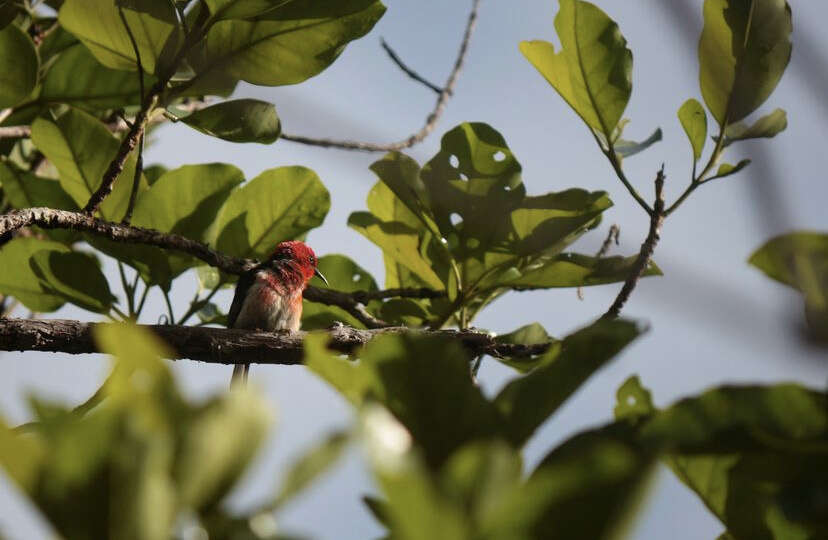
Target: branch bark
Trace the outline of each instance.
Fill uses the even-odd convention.
[[[459,51],[453,68],[444,86],[440,91],[434,107],[428,116],[424,125],[421,129],[405,139],[390,143],[375,143],[345,140],[322,139],[282,133],[281,138],[290,141],[313,146],[370,152],[380,152],[397,151],[412,147],[425,139],[434,129],[446,106],[448,101],[453,94],[461,70],[464,64],[467,54],[471,37],[475,28],[480,0],[472,0],[472,5]]]
[[[303,362],[303,341],[308,332],[286,332],[282,333],[252,332],[247,330],[169,325],[138,325],[152,332],[169,345],[173,353],[171,359],[186,359],[219,364],[250,363],[280,365],[295,365]],[[110,323],[89,323],[66,320],[0,319],[0,351],[36,351],[84,354],[100,352],[93,338],[94,329],[97,325]],[[478,355],[486,354],[498,357],[522,357],[543,354],[550,344],[522,345],[497,343],[490,334],[472,331],[442,330],[431,331],[394,327],[372,330],[361,330],[337,324],[328,331],[331,349],[348,354],[381,334],[410,334],[440,336],[457,340],[472,353]]]
[[[641,247],[639,254],[633,267],[621,290],[612,304],[602,318],[607,319],[614,319],[618,317],[624,305],[630,296],[647,267],[657,244],[660,239],[660,232],[666,215],[663,191],[665,177],[664,172],[664,164],[657,174],[655,181],[655,202],[650,217],[650,226],[648,235]]]

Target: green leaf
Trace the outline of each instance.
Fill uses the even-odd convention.
[[[35,254],[41,251],[47,253],[70,253],[69,248],[59,242],[41,240],[34,238],[15,238],[0,248],[0,265],[5,269],[0,274],[0,293],[13,296],[29,309],[35,312],[52,312],[60,308],[65,302],[65,298],[47,287],[30,266],[29,262]]]
[[[21,8],[12,2],[7,0],[5,0],[0,3],[0,30],[2,30],[13,22],[17,16],[20,9]]]
[[[638,376],[631,376],[620,386],[616,394],[617,403],[614,409],[614,415],[616,419],[636,421],[638,418],[650,416],[655,410],[650,391],[641,385],[640,380]]]
[[[713,179],[722,178],[735,174],[740,171],[751,163],[751,159],[744,159],[739,161],[736,165],[728,164],[730,163],[724,163],[720,165],[715,176],[710,178],[704,181],[708,181]]]
[[[498,394],[494,402],[501,413],[507,420],[506,429],[509,440],[517,446],[523,445],[540,425],[551,415],[593,374],[603,366],[638,336],[642,331],[635,322],[623,320],[601,320],[564,338],[560,348],[554,347],[545,354],[553,357],[548,360],[541,360],[542,366],[522,377],[509,382]]]
[[[376,291],[378,287],[374,279],[368,272],[346,256],[337,254],[323,256],[318,259],[318,268],[326,278],[331,289],[348,293],[358,291]],[[352,316],[340,308],[312,302],[303,301],[302,328],[308,330],[328,328],[338,321],[349,326],[361,328],[362,324]],[[370,302],[371,308],[378,307],[379,302]]]
[[[135,71],[137,66],[134,50],[116,4],[111,0],[65,0],[59,12],[59,21],[62,26],[79,38],[101,64],[107,67],[118,70]],[[161,57],[166,42],[175,27],[148,14],[125,9],[124,15],[137,43],[143,68],[148,73],[155,73],[156,64]]]
[[[157,19],[173,25],[178,25],[178,19],[175,9],[171,0],[115,0],[116,6],[147,14]]]
[[[694,160],[698,160],[701,156],[706,141],[707,133],[707,116],[701,104],[695,99],[690,98],[681,107],[678,112],[678,117],[684,130],[687,135],[692,147],[693,151]]]
[[[596,257],[572,253],[564,253],[548,258],[544,258],[528,268],[522,273],[502,282],[506,286],[521,290],[528,289],[541,289],[561,287],[574,287],[598,285],[626,281],[637,259],[637,256],[625,257],[618,256],[610,257]],[[663,274],[655,263],[651,261],[642,276],[659,276]]]
[[[149,186],[151,186],[165,174],[169,169],[163,165],[157,164],[153,164],[155,165],[145,166],[143,169],[144,176],[146,177]]]
[[[331,435],[311,449],[291,466],[272,505],[275,508],[281,507],[305,489],[315,480],[336,464],[346,448],[350,438],[347,433],[338,432]]]
[[[201,48],[189,58],[198,76],[187,84],[188,92],[197,92],[200,85],[212,85],[217,80],[234,79],[267,86],[275,86],[299,83],[317,74],[329,66],[341,53],[349,42],[366,34],[386,10],[379,0],[297,0],[269,10],[256,21],[220,20],[211,26]]]
[[[56,167],[60,175],[60,184],[79,207],[84,207],[91,196],[101,184],[102,178],[111,161],[118,152],[119,142],[102,123],[90,115],[75,109],[69,109],[55,121],[44,118],[37,118],[32,125],[32,142]],[[101,204],[100,213],[103,218],[112,221],[119,221],[126,211],[132,187],[136,157],[134,152],[127,161],[123,170],[115,180],[112,194]],[[142,181],[143,188],[146,182]]]
[[[140,103],[140,89],[136,73],[110,69],[99,63],[86,47],[80,44],[75,44],[60,54],[46,74],[40,96],[41,100],[53,103],[64,103],[93,111],[121,108]],[[155,82],[154,76],[145,75],[145,84],[147,88]]]
[[[657,128],[655,132],[649,136],[645,141],[638,142],[621,139],[616,140],[614,147],[616,154],[623,158],[632,156],[645,150],[657,142],[661,141],[663,136],[661,128]]]
[[[46,34],[38,47],[38,52],[42,66],[48,66],[49,62],[56,56],[79,42],[77,38],[58,24]]]
[[[3,188],[4,193],[12,207],[19,209],[35,207],[46,207],[67,210],[77,210],[77,206],[61,187],[58,181],[50,178],[39,177],[27,171],[20,170],[10,163],[0,163],[0,184]]]
[[[186,124],[206,134],[233,142],[256,142],[267,144],[275,142],[281,132],[281,125],[274,106],[268,102],[252,99],[239,99],[221,103],[196,111],[180,120]]]
[[[555,19],[555,27],[563,49],[556,53],[553,44],[543,41],[525,41],[520,44],[521,51],[589,127],[609,140],[625,109],[631,94],[632,55],[616,23],[595,5],[579,0],[560,0],[560,9]]]
[[[30,38],[19,28],[12,23],[0,30],[0,109],[15,106],[29,96],[34,89],[37,82],[39,66],[39,60],[37,52]]]
[[[528,357],[524,356],[509,358],[497,358],[497,360],[513,368],[522,373],[527,373],[540,366],[554,360],[554,359],[560,351],[560,341],[551,337],[540,323],[535,322],[521,327],[514,331],[509,333],[497,336],[495,340],[499,343],[529,345],[551,343],[550,348],[557,352]]]
[[[723,129],[728,124],[740,121],[758,108],[772,93],[783,74],[791,56],[791,8],[785,0],[706,0],[704,6],[704,26],[699,44],[700,82],[702,94],[710,112]]]
[[[47,290],[84,309],[99,313],[107,313],[116,299],[111,293],[106,279],[101,270],[97,258],[89,254],[75,252],[65,253],[54,251],[40,251],[33,254],[29,262],[34,272],[42,281]]]
[[[294,165],[267,170],[241,187],[233,191],[218,215],[216,228],[217,234],[216,246],[219,251],[242,257],[266,258],[280,241],[296,238],[321,224],[330,207],[330,195],[317,176],[312,170]]]
[[[729,125],[725,131],[725,147],[736,141],[759,138],[771,138],[786,129],[787,125],[787,116],[785,111],[781,109],[775,109],[773,112],[760,118],[753,124],[749,126],[741,122]]]
[[[295,0],[205,0],[213,20],[236,19],[244,19],[254,17],[262,14]]]
[[[243,181],[243,173],[237,168],[229,164],[214,163],[201,165],[183,166],[167,172],[137,198],[131,223],[135,226],[181,235],[191,239],[204,242],[208,240],[208,231],[213,224],[215,217],[233,189]],[[189,268],[201,262],[189,256],[148,246],[130,245],[97,239],[89,239],[95,246],[138,270],[145,282],[168,288],[170,281]]]

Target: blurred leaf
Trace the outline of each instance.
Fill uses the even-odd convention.
[[[159,164],[154,164],[143,168],[143,173],[147,180],[149,186],[151,186],[167,172],[170,170],[166,167]]]
[[[785,111],[781,109],[775,109],[773,112],[760,118],[753,124],[749,126],[741,122],[729,125],[725,131],[725,139],[724,146],[727,146],[736,141],[759,138],[771,138],[786,129],[787,125],[787,116]]]
[[[557,352],[547,352],[546,354],[533,356],[524,356],[509,358],[497,358],[497,360],[511,367],[524,374],[529,372],[541,365],[545,365],[555,359],[561,348],[561,342],[551,337],[546,331],[540,323],[535,322],[521,327],[514,331],[509,333],[496,336],[497,343],[530,345],[547,343],[551,343],[550,349]]]
[[[280,122],[275,107],[271,104],[263,101],[251,99],[239,99],[220,103],[195,111],[180,120],[186,124],[206,134],[233,142],[254,142],[269,144],[277,140],[281,131]]]
[[[205,0],[213,20],[234,19],[244,19],[256,16],[281,6],[295,0]]]
[[[201,92],[200,86],[213,86],[217,80],[243,80],[257,85],[274,86],[299,83],[317,74],[329,66],[341,53],[349,42],[366,34],[386,10],[379,0],[297,0],[268,11],[255,21],[221,20],[212,25],[201,47],[191,55],[190,60],[197,74],[194,80],[187,84],[188,92]],[[237,8],[251,7],[250,1]]]
[[[543,41],[523,41],[519,49],[591,129],[610,139],[625,109],[631,94],[632,53],[626,46],[626,41],[615,23],[601,10],[593,4],[579,0],[560,0],[560,9],[555,18],[555,27],[563,49],[556,53],[553,44]]]
[[[3,0],[0,4],[0,30],[2,30],[13,22],[18,14],[19,7],[12,2],[7,0]]]
[[[140,103],[140,90],[136,73],[110,69],[99,63],[86,47],[76,43],[60,54],[48,70],[45,77],[40,95],[41,100],[53,103],[64,103],[89,110],[101,110],[122,108]],[[153,76],[145,75],[145,84],[148,89],[155,81]]]
[[[526,269],[522,275],[517,275],[501,284],[518,289],[524,289],[589,286],[625,281],[629,275],[637,259],[637,256],[625,257],[618,256],[610,257],[595,257],[573,253],[563,253],[553,257],[541,259],[535,264]],[[650,261],[643,275],[648,276],[659,276],[663,274],[655,263]]]
[[[37,52],[30,38],[19,28],[13,24],[9,24],[0,31],[0,109],[15,106],[29,96],[34,89],[37,82],[39,66],[39,60]]]
[[[707,116],[705,111],[701,104],[695,99],[690,98],[681,107],[678,112],[678,117],[685,132],[691,144],[693,151],[694,160],[698,160],[701,156],[706,141],[707,133]]]
[[[330,207],[330,195],[317,176],[312,170],[302,167],[294,166],[276,168],[265,171],[255,178],[232,192],[218,215],[216,227],[217,237],[215,244],[218,250],[235,256],[265,259],[272,251],[278,242],[296,238],[311,229],[320,226]]]
[[[100,121],[86,113],[71,108],[55,121],[44,118],[37,118],[32,125],[32,142],[55,166],[60,174],[60,184],[79,207],[84,207],[91,196],[101,184],[102,178],[111,161],[118,152],[119,142]],[[101,204],[100,213],[103,218],[112,221],[119,221],[126,211],[132,187],[136,157],[134,153],[127,159],[123,170],[115,180],[112,193]],[[141,186],[146,187],[144,180]]]
[[[227,317],[215,303],[209,302],[197,311],[196,315],[203,324],[215,324],[227,326]]]
[[[178,25],[178,18],[172,3],[170,0],[115,0],[116,6],[147,14],[157,19],[165,22],[171,25]]]
[[[655,410],[650,391],[641,385],[640,380],[638,376],[631,376],[620,386],[616,393],[617,403],[614,409],[614,415],[616,419],[637,421],[640,418],[644,418],[652,414]]]
[[[175,475],[181,501],[186,507],[198,510],[213,508],[227,495],[263,443],[272,419],[271,408],[250,389],[235,389],[221,397],[216,399],[198,411],[198,416],[188,425],[183,437],[182,446]]]
[[[46,34],[38,47],[38,51],[42,65],[47,66],[50,60],[73,45],[79,43],[77,38],[58,24]]]
[[[709,179],[718,178],[723,178],[735,174],[740,171],[751,163],[751,159],[744,159],[733,165],[728,163],[724,163],[720,165],[715,176]]]
[[[614,147],[616,154],[623,158],[632,156],[645,150],[657,142],[661,141],[663,136],[661,128],[656,128],[658,129],[644,141],[638,142],[619,139],[615,142]]]
[[[99,313],[108,313],[115,299],[110,290],[107,281],[100,268],[97,258],[89,254],[77,252],[64,253],[55,251],[40,251],[33,254],[29,262],[34,273],[42,280],[45,287],[51,292],[84,309]]]
[[[592,325],[577,331],[564,339],[560,348],[554,347],[547,352],[551,359],[540,359],[541,366],[528,374],[510,382],[496,396],[494,403],[506,420],[506,435],[513,444],[521,447],[542,423],[551,415],[591,376],[643,332],[635,322],[624,320],[600,320]]]
[[[721,127],[741,120],[757,109],[773,92],[789,62],[791,51],[790,35],[792,31],[790,5],[784,0],[706,0],[704,6],[704,25],[699,44],[700,82],[702,94],[709,110]]]
[[[134,50],[125,27],[119,15],[118,8],[112,0],[65,0],[59,12],[59,21],[62,26],[80,39],[103,66],[118,70],[135,71],[137,65]],[[161,56],[165,43],[175,27],[148,14],[125,9],[124,15],[136,41],[144,70],[148,73],[154,73],[157,62]]]
[[[318,268],[327,279],[331,289],[348,293],[358,291],[374,291],[378,290],[375,280],[368,272],[346,256],[337,254],[323,256],[318,259]],[[363,328],[362,324],[348,313],[340,308],[313,302],[303,301],[302,328],[308,330],[329,328],[337,321],[352,327]],[[372,308],[378,306],[381,302],[370,302]]]
[[[323,474],[336,464],[346,448],[350,438],[347,433],[338,432],[329,436],[323,441],[311,449],[298,460],[292,464],[273,503],[274,508],[281,507],[309,486],[319,475]]]
[[[29,261],[37,253],[41,251],[48,253],[69,253],[70,249],[61,243],[33,238],[14,238],[0,248],[0,265],[4,270],[0,274],[0,293],[13,296],[29,309],[35,312],[49,312],[56,311],[66,302],[64,297],[47,288],[30,266]]]

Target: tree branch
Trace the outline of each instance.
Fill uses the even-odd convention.
[[[380,38],[380,42],[382,47],[397,66],[412,79],[419,82],[439,95],[442,93],[443,89],[429,81],[414,71],[405,64],[403,62],[396,53],[384,39],[385,38]]]
[[[622,309],[647,267],[660,237],[660,231],[666,214],[663,190],[665,177],[663,163],[655,180],[655,200],[652,212],[650,214],[650,226],[648,235],[641,247],[639,254],[633,267],[621,290],[613,303],[602,318],[613,319],[618,317]]]
[[[114,223],[81,213],[47,208],[29,208],[0,215],[0,247],[11,239],[14,232],[25,227],[37,226],[46,229],[68,229],[86,232],[120,242],[142,244],[181,252],[195,257],[227,273],[238,275],[254,266],[257,261],[233,257],[211,249],[208,245],[179,235],[138,227]],[[364,304],[370,301],[393,297],[434,298],[445,296],[445,292],[422,288],[409,288],[374,291],[359,291],[350,293],[308,286],[303,296],[310,301],[340,307],[370,328],[385,327],[389,324],[374,317],[365,309]]]
[[[468,19],[463,39],[453,68],[444,86],[440,92],[434,108],[428,116],[424,125],[421,129],[407,138],[396,142],[388,143],[374,143],[344,140],[320,139],[283,133],[280,138],[298,143],[322,147],[371,152],[378,152],[397,151],[412,147],[425,139],[434,129],[445,108],[448,101],[453,94],[455,86],[467,55],[470,40],[475,28],[480,0],[472,0],[472,7]]]
[[[138,325],[151,331],[167,344],[173,352],[171,359],[188,359],[217,364],[251,363],[281,365],[301,364],[303,359],[302,343],[308,332],[286,332],[282,333],[252,332],[248,330],[168,325]],[[83,354],[100,352],[93,338],[93,329],[99,324],[68,320],[0,319],[0,351],[38,351]],[[431,331],[394,327],[372,330],[361,330],[341,325],[336,325],[328,330],[331,349],[348,354],[381,334],[409,334],[441,336],[457,340],[472,353],[478,355],[486,354],[498,357],[522,357],[543,354],[550,344],[524,345],[497,343],[490,334],[475,331],[439,330]]]

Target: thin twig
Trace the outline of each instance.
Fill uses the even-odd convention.
[[[300,364],[303,360],[303,342],[308,332],[252,332],[248,330],[171,325],[136,325],[152,332],[167,344],[171,350],[170,359],[188,359],[217,364],[252,363],[278,365]],[[91,323],[69,320],[0,319],[0,351],[38,351],[83,354],[101,352],[93,336],[95,327],[106,323]],[[488,333],[469,330],[440,330],[430,331],[400,327],[394,327],[372,330],[361,330],[338,324],[327,331],[330,338],[329,349],[348,354],[378,336],[388,334],[427,335],[457,340],[473,354],[500,357],[524,357],[542,354],[549,348],[549,343],[529,345],[499,343]]]
[[[120,18],[125,28],[132,46],[136,59],[136,67],[137,65],[139,83],[140,97],[142,103],[145,95],[144,84],[144,79],[143,75],[144,73],[139,50],[136,40],[123,12],[123,10],[119,5],[118,9]]]
[[[138,146],[138,153],[134,172],[133,183],[127,208],[126,212],[122,220],[122,224],[129,225],[131,220],[143,171],[143,157],[144,139],[145,141],[144,133],[142,133],[139,139]]]
[[[425,139],[434,129],[445,108],[448,101],[453,94],[455,86],[467,55],[470,40],[476,24],[480,0],[472,0],[472,7],[468,19],[463,39],[453,68],[439,95],[433,110],[428,116],[424,125],[421,129],[407,138],[396,142],[388,143],[374,143],[344,140],[320,139],[283,133],[280,138],[303,144],[331,148],[371,152],[378,152],[397,151],[412,147]]]
[[[9,138],[27,138],[31,136],[31,130],[30,126],[26,125],[18,125],[16,126],[0,126],[0,139]]]
[[[642,245],[638,256],[621,290],[613,303],[602,318],[613,319],[618,317],[622,309],[647,267],[660,237],[660,232],[665,216],[665,207],[663,191],[665,177],[664,172],[664,164],[657,174],[655,182],[655,199],[652,213],[650,217],[650,226],[647,238]]]
[[[442,88],[429,81],[414,71],[405,64],[385,40],[382,36],[380,39],[380,43],[382,47],[397,66],[412,79],[424,85],[439,95],[443,92]]]

